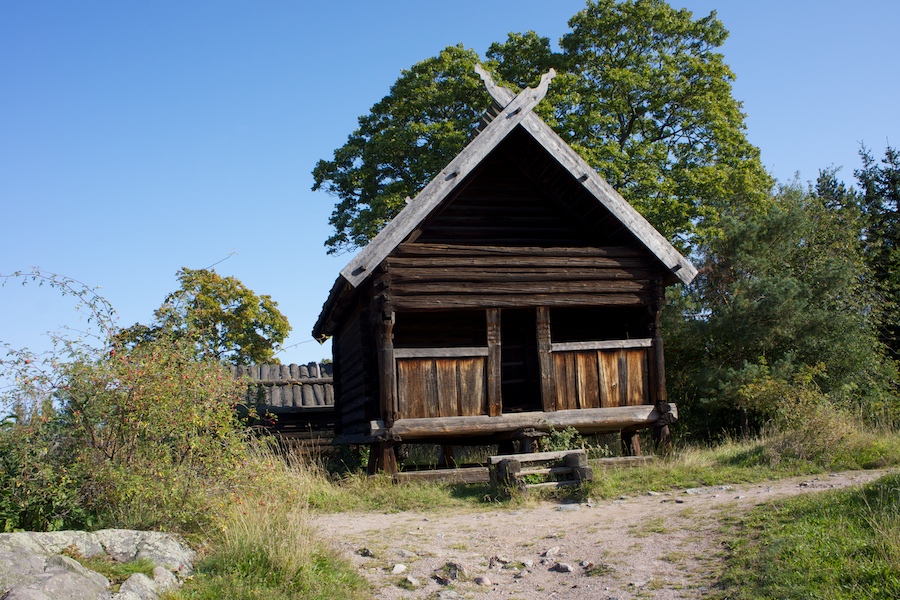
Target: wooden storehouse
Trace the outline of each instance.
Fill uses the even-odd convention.
[[[655,427],[660,435],[677,415],[675,405],[667,403],[662,338],[658,326],[666,285],[693,280],[697,270],[531,110],[545,95],[553,71],[544,76],[539,87],[516,94],[494,84],[486,72],[479,70],[496,103],[480,133],[340,272],[312,333],[318,341],[333,337],[337,442],[374,444],[377,467],[392,471],[397,468],[390,448],[398,442],[489,443],[571,426],[583,433],[622,432],[626,443],[639,428]]]

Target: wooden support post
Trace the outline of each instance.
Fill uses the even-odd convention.
[[[398,418],[399,409],[397,405],[395,377],[395,367],[393,341],[393,327],[395,320],[395,313],[386,305],[380,322],[377,342],[378,350],[379,384],[379,391],[381,403],[381,410],[385,424],[389,429],[393,424],[394,420]]]
[[[537,308],[536,328],[540,374],[542,405],[545,412],[556,411],[556,398],[554,382],[555,378],[553,358],[551,354],[551,342],[550,311],[548,306],[541,306]]]
[[[448,444],[442,444],[440,447],[440,456],[437,467],[442,468],[453,468],[457,467],[455,459],[452,445]]]
[[[666,425],[654,426],[653,431],[653,435],[654,445],[657,452],[669,453],[672,449],[672,442],[670,430],[668,424],[664,424]]]
[[[622,452],[624,456],[641,456],[641,451],[638,433],[635,431],[622,431],[621,434]]]
[[[370,446],[370,453],[368,469],[368,474],[373,475],[380,471],[393,475],[398,472],[398,467],[393,444],[392,442],[379,442]]]
[[[668,408],[665,371],[664,349],[660,325],[661,313],[665,300],[665,293],[663,284],[661,280],[655,280],[653,284],[654,290],[654,300],[653,304],[654,318],[652,327],[653,331],[653,369],[655,381],[653,397],[652,399],[659,413],[659,418],[653,429],[653,438],[656,451],[662,451],[667,452],[671,450],[671,437],[669,425],[674,419]]]
[[[665,301],[664,292],[664,287],[661,280],[655,280],[653,283],[654,291],[652,337],[653,341],[653,357],[655,376],[655,397],[652,399],[654,404],[665,403],[667,402],[664,350],[660,324],[662,309]]]
[[[512,495],[516,489],[526,497],[529,491],[523,486],[518,474],[521,470],[521,465],[520,461],[513,459],[505,459],[490,467],[490,478],[492,487],[498,492],[503,495]]]
[[[495,308],[486,310],[488,351],[487,364],[487,381],[488,415],[493,416],[500,416],[502,412],[502,365],[501,342],[501,320],[500,309]]]
[[[572,453],[566,455],[564,459],[564,466],[571,468],[573,479],[578,482],[591,481],[593,478],[593,471],[588,465],[586,453]]]

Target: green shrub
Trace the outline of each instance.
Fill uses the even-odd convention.
[[[0,518],[4,529],[52,530],[66,528],[127,527],[198,531],[208,522],[209,493],[238,468],[245,454],[241,424],[236,420],[234,408],[242,388],[220,364],[197,359],[189,341],[164,338],[126,350],[112,348],[101,354],[79,354],[71,361],[57,365],[58,381],[49,399],[30,407],[20,402],[17,422],[4,426],[0,432],[0,463],[4,468],[0,476]]]

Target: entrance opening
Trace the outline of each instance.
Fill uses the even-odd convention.
[[[542,410],[539,363],[536,327],[536,311],[532,309],[503,309],[501,313],[502,413],[511,413]]]

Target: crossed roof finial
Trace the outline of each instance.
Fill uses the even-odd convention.
[[[491,97],[502,107],[507,105],[517,96],[514,92],[496,83],[493,79],[491,73],[484,68],[480,63],[476,63],[475,69],[483,81]],[[527,88],[518,94],[521,95],[527,92],[533,95],[535,105],[542,100],[546,94],[551,80],[555,77],[556,73],[552,67],[549,71],[541,76],[541,80],[536,88]]]

